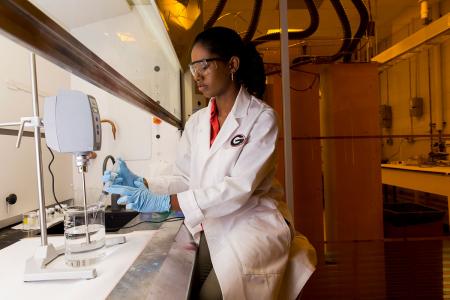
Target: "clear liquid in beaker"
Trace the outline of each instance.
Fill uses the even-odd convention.
[[[87,210],[87,215],[88,223],[86,227],[85,216],[83,207],[70,207],[65,213],[64,221],[65,229],[64,233],[65,239],[65,261],[67,265],[75,267],[81,267],[90,265],[96,262],[104,256],[105,234],[105,208],[101,205],[90,205]]]

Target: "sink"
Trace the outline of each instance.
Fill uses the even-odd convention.
[[[50,235],[60,235],[64,234],[64,222],[62,221],[48,228],[47,229],[47,234]],[[36,234],[39,235],[40,235],[40,233]]]
[[[127,210],[123,207],[122,209],[115,211],[111,210],[110,206],[108,206],[105,211],[105,226],[106,232],[115,232],[119,230],[135,217],[140,213],[135,211]],[[50,235],[60,235],[64,234],[64,222],[60,222],[47,229],[47,233]]]
[[[105,222],[106,232],[114,232],[119,230],[135,217],[140,213],[135,211],[129,210],[127,210],[124,208],[117,211],[112,211],[109,205],[106,209],[105,214]]]

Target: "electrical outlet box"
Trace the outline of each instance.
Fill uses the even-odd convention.
[[[381,127],[384,128],[391,128],[392,126],[392,108],[390,105],[382,104],[384,105],[380,105],[380,117]]]
[[[410,115],[414,117],[421,117],[423,114],[423,98],[421,97],[412,97],[410,101]]]

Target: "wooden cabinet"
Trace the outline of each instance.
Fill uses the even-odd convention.
[[[380,131],[379,122],[378,78],[376,64],[334,64],[318,66],[305,66],[303,70],[309,73],[291,71],[291,88],[294,200],[295,227],[313,241],[332,241],[383,239],[383,233],[380,159],[381,143],[377,137]],[[280,132],[282,133],[282,115],[281,76],[275,75],[270,77],[265,100],[274,107],[280,118]],[[283,137],[281,133],[279,140],[279,167],[277,176],[284,185]],[[311,72],[320,74],[320,80],[315,81]]]
[[[318,70],[317,66],[309,66],[304,70],[309,73],[291,71],[291,94],[292,126],[292,144],[294,188],[294,213],[296,229],[306,235],[312,242],[324,240],[323,219],[323,202],[320,140],[316,138],[320,135],[319,87]],[[266,97],[267,101],[278,112],[280,133],[278,144],[278,164],[277,177],[284,186],[284,142],[282,121],[283,113],[281,89],[281,78],[278,74],[270,77]]]

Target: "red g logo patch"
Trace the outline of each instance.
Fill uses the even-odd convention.
[[[246,141],[246,137],[244,135],[240,134],[237,135],[232,138],[230,143],[232,147],[236,147],[242,144]]]

